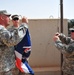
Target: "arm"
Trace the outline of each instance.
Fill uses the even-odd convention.
[[[11,35],[10,39],[6,40],[7,39],[4,39],[4,43],[9,46],[16,45],[21,41],[26,34],[27,28],[28,30],[28,24],[27,26],[28,22],[28,19],[25,17],[22,18],[22,23],[19,27],[19,29],[17,26],[17,29],[14,25],[13,28],[10,29],[11,33]],[[12,31],[11,32],[11,30],[12,30]]]
[[[65,49],[66,51],[66,45],[62,43],[62,42],[58,36],[56,35],[55,34],[54,39],[55,45],[58,50],[60,50],[60,52],[64,54],[65,53],[66,53]]]
[[[58,37],[59,37],[62,42],[63,43],[67,45],[70,43],[71,39],[70,37],[66,37],[65,35],[61,33]]]
[[[22,20],[22,22],[19,28],[17,28],[21,31],[23,31],[23,33],[21,34],[21,38],[22,38],[26,35],[26,32],[28,28],[28,19],[25,17],[23,17]],[[24,32],[25,34],[23,35]]]
[[[66,37],[64,34],[60,34],[60,38],[59,35],[55,35],[54,39],[55,45],[62,53],[72,53],[74,50],[74,39],[73,41],[70,37]]]
[[[7,45],[8,46],[12,46],[18,44],[20,41],[20,35],[18,33],[18,29],[13,30],[13,32],[8,31],[5,27],[0,26],[0,40],[4,42],[3,43]]]
[[[22,24],[20,25],[24,25],[24,27],[28,28],[28,19],[24,16],[22,19]]]

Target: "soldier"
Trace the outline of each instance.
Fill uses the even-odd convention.
[[[13,28],[13,31],[8,31],[6,28],[9,24],[10,19],[9,18],[11,14],[8,14],[6,10],[2,10],[1,12],[0,10],[0,75],[18,75],[18,69],[16,72],[15,68],[16,70],[15,65],[15,57],[13,49],[14,51],[13,47],[14,49],[14,45],[18,44],[21,40],[20,41],[21,35],[18,33],[20,33],[20,29],[19,31],[16,27],[15,31]],[[24,36],[25,34],[25,32],[22,31],[23,33]],[[24,26],[23,29],[25,31]]]
[[[58,48],[63,55],[63,61],[62,70],[64,73],[64,75],[74,75],[74,28],[70,28],[71,37],[66,37],[64,34],[60,33],[62,34],[58,33],[54,36],[55,47],[56,46]]]
[[[29,30],[28,30],[28,19],[25,17],[22,18],[22,22],[21,25],[19,25],[19,16],[18,15],[12,15],[12,23],[13,23],[13,26],[11,27],[12,29],[18,28],[19,30],[22,30],[24,25],[25,30],[26,33],[23,38],[21,38],[22,40],[16,46],[13,47],[15,48],[16,62],[17,65],[16,65],[20,71],[20,74],[23,74],[25,72],[26,73],[27,70],[26,69],[28,69],[27,67],[29,67],[28,73],[30,73],[31,75],[34,75],[34,73],[33,70],[30,68],[29,64],[27,63],[28,64],[27,67],[25,66],[25,68],[24,68],[25,70],[22,69],[22,70],[20,68],[21,66],[18,66],[22,64],[18,64],[17,58],[20,58],[17,56],[17,53],[22,55],[22,58],[21,58],[21,63],[23,62],[24,63],[25,61],[28,61],[28,58],[29,58],[31,52],[31,39],[30,39]],[[25,20],[25,18],[27,19],[27,21]],[[22,32],[21,35],[23,35]],[[22,73],[22,70],[23,70],[23,73]],[[19,51],[21,51],[19,52]],[[30,72],[29,72],[30,71]]]

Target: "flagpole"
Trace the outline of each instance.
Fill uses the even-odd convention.
[[[60,32],[63,33],[63,0],[60,0]],[[62,69],[63,59],[63,54],[61,52],[61,67]],[[61,75],[63,75],[63,72],[61,68]]]

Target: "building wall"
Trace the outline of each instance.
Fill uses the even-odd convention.
[[[32,45],[32,51],[31,55],[29,59],[29,62],[32,67],[49,67],[60,66],[61,62],[61,52],[60,54],[59,50],[57,50],[54,44],[53,37],[58,30],[60,33],[60,20],[58,19],[29,19],[29,30],[31,35]],[[67,19],[64,19],[63,30],[63,32],[66,36],[68,34],[68,30],[67,23],[68,23]]]
[[[33,67],[57,67],[55,66],[59,67],[61,63],[61,54],[58,49],[57,50],[54,44],[53,37],[54,36],[56,32],[60,32],[60,20],[58,19],[29,19],[29,29],[31,36],[32,46],[32,50],[31,55],[29,59],[29,64]],[[68,35],[68,29],[67,25],[68,23],[67,19],[63,19],[65,20],[62,22],[64,22],[63,27],[63,33],[66,35]],[[11,23],[12,25],[12,22]]]

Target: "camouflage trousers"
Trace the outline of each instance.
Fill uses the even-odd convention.
[[[6,72],[0,72],[0,75],[19,75],[19,70],[17,68],[13,68],[15,69],[12,69]]]

